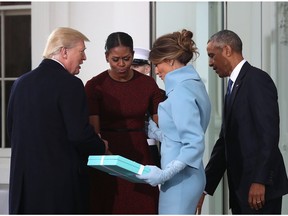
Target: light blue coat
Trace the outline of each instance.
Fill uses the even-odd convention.
[[[194,214],[200,197],[204,189],[206,182],[202,159],[205,146],[205,132],[209,123],[210,118],[211,106],[209,98],[205,87],[198,74],[191,64],[168,73],[165,77],[165,90],[168,98],[163,102],[159,104],[158,110],[159,120],[159,127],[163,135],[163,139],[161,145],[161,166],[164,170],[166,165],[173,160],[178,160],[188,165],[184,169],[162,185],[160,191],[159,210],[159,214]]]

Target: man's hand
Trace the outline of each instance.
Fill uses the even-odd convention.
[[[207,194],[203,193],[198,202],[195,214],[199,214],[200,215],[202,211],[202,206],[206,195]]]
[[[253,209],[258,210],[262,208],[264,206],[265,202],[265,185],[257,183],[252,183],[250,187],[249,193],[248,196],[248,202],[252,210]]]
[[[104,142],[105,146],[105,154],[108,155],[112,155],[112,154],[109,149],[108,141],[103,139],[101,140]]]

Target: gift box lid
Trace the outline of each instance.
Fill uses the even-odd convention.
[[[142,180],[138,179],[135,175],[149,173],[150,171],[151,170],[143,165],[131,160],[119,155],[102,155],[96,156],[92,155],[90,156],[89,156],[87,165],[97,169],[108,173],[111,175],[117,176],[127,180],[131,182],[138,183],[146,183]]]

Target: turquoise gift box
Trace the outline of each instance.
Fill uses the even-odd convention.
[[[144,181],[137,178],[136,175],[139,174],[145,174],[150,172],[149,168],[143,165],[119,155],[104,155],[96,156],[93,155],[89,156],[87,165],[97,169],[108,173],[111,175],[117,176],[127,180],[131,182],[138,183],[145,183]]]

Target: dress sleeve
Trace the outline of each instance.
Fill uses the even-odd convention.
[[[166,97],[165,92],[164,90],[160,89],[155,81],[154,82],[151,86],[152,90],[152,93],[149,105],[149,111],[151,115],[157,114],[158,110],[158,107],[159,103],[164,101]]]

